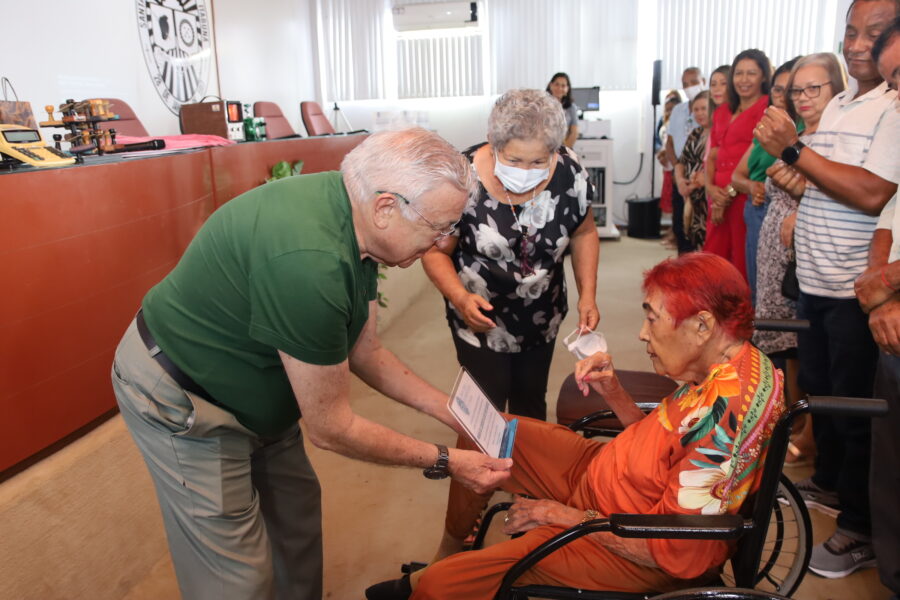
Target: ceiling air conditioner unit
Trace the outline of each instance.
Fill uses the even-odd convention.
[[[477,2],[450,1],[452,2],[435,2],[412,4],[398,4],[393,7],[393,21],[396,31],[416,31],[420,30],[474,27],[478,25],[477,8]]]

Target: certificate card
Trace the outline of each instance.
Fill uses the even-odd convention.
[[[518,420],[514,419],[507,422],[491,402],[465,368],[461,368],[450,395],[449,410],[471,438],[485,454],[497,458],[506,458],[511,457]]]

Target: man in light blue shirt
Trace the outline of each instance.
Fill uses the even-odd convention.
[[[669,118],[666,145],[663,151],[669,164],[674,165],[680,156],[689,135],[698,125],[694,119],[691,111],[689,102],[682,102],[673,108]],[[685,199],[678,189],[677,185],[673,185],[672,196],[672,226],[679,254],[693,250],[684,233],[683,216]],[[682,72],[682,85],[685,93],[690,101],[705,87],[706,81],[698,67],[689,67]]]

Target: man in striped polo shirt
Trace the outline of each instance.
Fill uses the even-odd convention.
[[[872,426],[872,456],[870,475],[870,497],[872,514],[878,525],[873,531],[873,545],[878,558],[878,567],[882,583],[894,593],[891,600],[900,600],[900,516],[895,507],[900,492],[900,383],[900,281],[900,211],[896,210],[897,199],[895,195],[882,212],[870,247],[869,268],[856,280],[855,287],[860,305],[869,315],[869,325],[875,340],[881,350],[874,388],[875,397],[887,399],[890,411],[886,417],[873,420]],[[873,57],[882,75],[895,91],[900,83],[900,17],[880,36],[872,50]],[[895,107],[900,112],[900,102]]]
[[[800,385],[809,394],[871,397],[878,351],[869,329],[867,317],[855,299],[854,280],[866,269],[868,249],[879,214],[896,191],[900,176],[900,115],[894,106],[897,95],[880,76],[871,55],[872,44],[900,12],[900,2],[885,0],[854,0],[847,15],[842,51],[852,78],[846,91],[834,97],[824,111],[816,134],[808,147],[799,142],[793,121],[783,111],[770,107],[756,129],[756,136],[768,153],[783,158],[769,173],[783,187],[806,186],[796,218],[794,240],[801,293],[797,316],[811,320],[811,329],[799,335]],[[813,476],[797,484],[808,505],[837,516],[837,531],[825,543],[814,547],[810,569],[825,577],[843,577],[860,568],[874,566],[868,488],[871,429],[869,419],[815,416],[813,421],[818,453]],[[817,91],[809,86],[802,92],[810,96]]]

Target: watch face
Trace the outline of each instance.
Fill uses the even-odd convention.
[[[449,474],[448,470],[444,467],[433,467],[425,468],[424,473],[425,477],[431,479],[441,479],[446,478]]]

